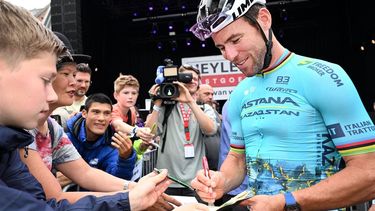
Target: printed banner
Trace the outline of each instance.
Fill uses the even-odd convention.
[[[189,64],[199,69],[201,73],[202,80],[202,84],[208,84],[212,86],[214,91],[214,100],[227,100],[230,94],[238,83],[245,77],[239,69],[232,63],[224,59],[220,54],[216,56],[193,57],[185,58],[181,59],[182,64]]]

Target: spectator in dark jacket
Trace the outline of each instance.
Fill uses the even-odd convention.
[[[125,133],[119,132],[114,133],[114,132],[110,124],[112,108],[112,103],[109,97],[104,94],[98,93],[88,97],[85,104],[85,109],[80,113],[68,120],[67,125],[67,135],[83,158],[90,166],[100,169],[118,177],[129,180],[132,178],[134,166],[136,159],[136,154],[132,147],[132,143]]]

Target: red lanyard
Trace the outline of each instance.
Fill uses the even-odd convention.
[[[190,107],[186,113],[184,107],[184,106],[181,102],[180,104],[180,107],[183,118],[184,124],[184,129],[185,133],[186,141],[190,141],[190,137],[189,124],[189,120],[191,113],[191,109]]]

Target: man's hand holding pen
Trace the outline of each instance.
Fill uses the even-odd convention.
[[[206,156],[203,156],[202,160],[202,164],[205,176],[210,179],[211,179],[210,175],[208,162]],[[208,202],[209,207],[210,206],[214,206],[214,204],[210,202]],[[212,192],[212,188],[210,186],[209,188],[209,192]]]
[[[224,193],[224,180],[223,176],[221,172],[208,170],[208,166],[206,170],[204,169],[198,171],[196,177],[192,180],[191,185],[196,191],[200,198],[206,202],[210,203],[214,203],[216,199],[221,198]],[[205,175],[209,175],[211,177],[209,177]]]

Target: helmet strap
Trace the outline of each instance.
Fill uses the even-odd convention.
[[[269,34],[268,39],[267,39],[265,34],[263,30],[260,25],[256,19],[252,17],[247,14],[243,15],[246,17],[256,24],[259,29],[266,46],[266,51],[264,59],[263,66],[262,70],[263,70],[269,67],[272,58],[272,54],[271,50],[273,45],[272,38],[272,31],[271,27],[269,30]]]

